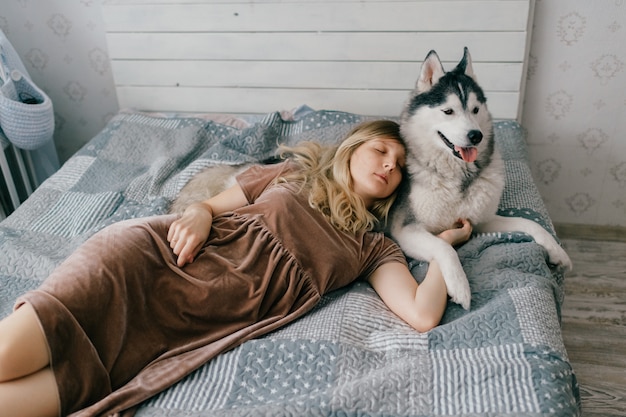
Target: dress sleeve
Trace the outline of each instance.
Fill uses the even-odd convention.
[[[408,263],[404,254],[398,245],[394,241],[380,233],[373,233],[376,237],[372,242],[369,250],[364,251],[364,268],[359,277],[366,279],[378,268],[384,264],[392,262],[398,262],[408,267]]]
[[[236,179],[238,183],[241,187],[247,199],[248,203],[253,203],[267,188],[273,181],[276,178],[288,170],[292,164],[288,162],[281,162],[281,163],[266,165],[254,165],[249,168],[237,176]]]

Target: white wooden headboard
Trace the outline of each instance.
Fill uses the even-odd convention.
[[[486,93],[491,111],[496,119],[520,119],[526,73],[526,66],[535,0],[414,0],[408,1],[366,0],[105,0],[102,5],[111,62],[120,107],[152,111],[231,113],[263,113],[294,108],[304,103],[316,109],[340,110],[367,115],[397,116],[417,78],[422,60],[432,48],[437,51],[446,69],[452,69],[462,57],[464,45],[469,47],[478,79]]]

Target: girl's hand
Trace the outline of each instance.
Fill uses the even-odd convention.
[[[240,186],[237,184],[211,198],[199,203],[191,204],[184,212],[182,216],[171,224],[168,233],[167,239],[174,254],[178,256],[177,265],[181,267],[188,263],[192,262],[208,238],[212,225],[213,217],[236,209],[248,204],[247,198]]]
[[[210,206],[202,203],[197,203],[189,206],[180,218],[174,221],[170,226],[167,237],[174,254],[178,256],[177,265],[182,268],[186,263],[191,263],[202,247],[208,238],[210,231],[213,218],[213,214]]]
[[[439,237],[451,245],[454,246],[461,244],[465,242],[470,238],[472,231],[472,226],[470,222],[466,219],[459,219],[455,225],[456,227],[441,232],[438,236]]]

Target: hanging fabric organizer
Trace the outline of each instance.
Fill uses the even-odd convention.
[[[54,132],[54,115],[52,101],[31,79],[15,50],[1,30],[0,33],[0,128],[11,143],[22,149],[31,150],[39,148],[52,140]]]

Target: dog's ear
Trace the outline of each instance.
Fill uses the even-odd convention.
[[[436,84],[441,77],[446,73],[437,54],[434,50],[431,50],[426,57],[422,65],[420,75],[417,81],[416,86],[417,91],[420,93],[430,90],[434,84]]]
[[[457,66],[454,71],[458,72],[463,73],[468,76],[477,81],[473,69],[471,56],[467,47],[464,47],[464,55],[463,57]]]

